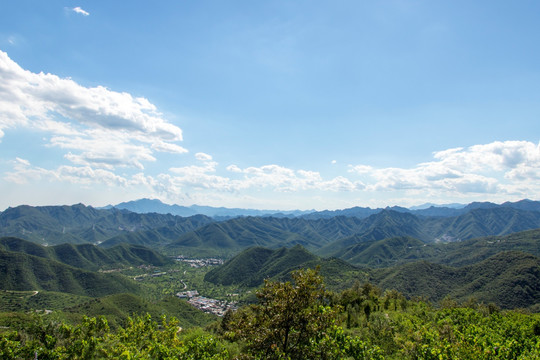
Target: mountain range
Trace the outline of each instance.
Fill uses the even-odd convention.
[[[184,217],[169,214],[149,213],[141,214],[119,209],[97,209],[79,204],[71,206],[43,207],[22,206],[8,209],[0,214],[0,236],[16,237],[44,245],[68,244],[98,244],[103,248],[110,248],[123,243],[144,246],[172,255],[182,254],[196,256],[219,256],[227,258],[249,247],[260,246],[269,248],[290,247],[301,245],[320,256],[341,258],[358,265],[366,261],[365,252],[368,243],[373,245],[382,240],[402,237],[414,239],[424,244],[458,242],[480,237],[505,235],[521,231],[540,228],[540,211],[536,211],[537,202],[524,200],[520,202],[497,205],[489,203],[473,203],[463,208],[460,215],[444,216],[424,216],[414,212],[385,209],[366,217],[344,216],[322,217],[313,219],[305,216],[291,217],[237,217],[225,220],[217,220],[204,215]]]
[[[107,205],[101,209],[110,209],[114,208],[124,210],[128,210],[137,213],[152,213],[169,214],[187,217],[195,215],[203,215],[216,218],[229,218],[241,216],[266,216],[271,215],[276,217],[293,216],[299,216],[313,211],[309,211],[294,210],[290,211],[270,210],[245,209],[192,205],[188,207],[174,204],[172,205],[166,204],[157,199],[148,199],[144,198],[138,200],[123,202],[116,205]]]
[[[527,307],[540,302],[540,258],[529,253],[501,248],[485,257],[476,258],[467,265],[447,265],[439,263],[445,256],[439,257],[436,251],[428,260],[412,260],[397,266],[382,268],[355,267],[346,262],[333,258],[320,258],[300,246],[296,246],[290,249],[282,248],[273,250],[259,247],[247,249],[226,262],[222,267],[214,269],[206,274],[205,280],[219,285],[260,286],[264,279],[289,280],[291,271],[300,268],[312,268],[319,267],[321,274],[328,278],[327,283],[334,289],[350,288],[352,281],[369,282],[383,289],[396,289],[407,297],[422,296],[430,301],[439,302],[447,296],[462,301],[472,298],[485,303],[493,303],[504,308]],[[534,237],[535,254],[539,254],[538,243],[540,231],[536,229],[534,233],[530,232],[519,235],[522,239]],[[451,249],[445,258],[452,257],[452,253],[457,249]],[[495,241],[505,241],[510,239],[500,238]]]
[[[328,285],[334,289],[344,289],[355,281],[374,283],[384,289],[396,289],[408,296],[424,296],[432,301],[439,301],[448,295],[463,300],[471,296],[507,308],[527,306],[540,301],[540,212],[536,201],[524,200],[506,204],[474,203],[462,207],[444,208],[431,207],[415,210],[396,207],[380,209],[366,216],[366,208],[351,208],[339,212],[293,216],[240,216],[229,218],[214,218],[200,214],[185,217],[154,212],[138,213],[119,208],[98,209],[82,205],[8,208],[0,214],[0,289],[12,291],[32,291],[92,298],[110,296],[115,299],[128,299],[117,294],[128,293],[136,296],[145,290],[130,278],[98,271],[144,264],[163,266],[171,263],[170,255],[205,256],[219,256],[228,259],[225,264],[207,273],[205,280],[210,283],[251,288],[258,286],[267,278],[287,280],[294,269],[318,266]],[[142,308],[149,306],[135,299],[133,303]],[[107,301],[100,306],[107,308]]]
[[[110,209],[114,208],[139,213],[152,213],[169,214],[187,217],[199,214],[220,219],[221,220],[234,217],[249,216],[294,217],[300,216],[309,219],[329,218],[339,216],[364,218],[385,210],[392,210],[400,212],[407,212],[422,216],[440,216],[445,217],[461,215],[471,210],[479,208],[509,207],[522,210],[535,211],[540,211],[540,201],[534,201],[526,199],[515,202],[506,202],[501,204],[497,204],[489,202],[475,202],[468,204],[448,204],[442,205],[430,204],[426,204],[409,208],[395,206],[383,208],[355,207],[339,210],[326,210],[322,211],[306,210],[293,210],[289,211],[273,210],[264,210],[233,208],[202,206],[198,205],[184,206],[166,204],[157,199],[148,199],[144,198],[142,199],[120,203],[116,205],[109,205],[101,209]]]

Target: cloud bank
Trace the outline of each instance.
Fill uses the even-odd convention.
[[[133,97],[130,93],[113,91],[101,86],[95,87],[85,87],[70,79],[64,79],[52,74],[34,73],[23,69],[0,50],[0,130],[0,141],[7,130],[19,128],[35,131],[41,131],[49,136],[49,146],[67,150],[66,158],[75,164],[110,169],[118,166],[142,169],[145,162],[155,161],[154,152],[183,153],[188,151],[176,143],[182,140],[182,130],[164,119],[155,106],[143,97]]]
[[[61,166],[53,171],[33,166],[28,160],[16,159],[13,167],[14,171],[7,174],[4,179],[14,182],[24,182],[40,180],[59,181],[89,185],[96,184],[120,187],[126,190],[143,187],[147,193],[173,202],[188,197],[203,201],[217,198],[228,202],[248,196],[259,196],[261,205],[275,198],[311,194],[319,194],[330,199],[341,194],[356,201],[356,205],[365,205],[369,199],[380,198],[382,194],[389,194],[396,203],[427,201],[452,199],[501,201],[525,198],[537,199],[540,192],[540,145],[525,141],[506,141],[436,152],[432,154],[433,161],[418,164],[409,168],[390,167],[378,168],[366,165],[350,165],[346,175],[325,179],[321,172],[306,170],[296,170],[277,165],[241,168],[237,165],[221,166],[208,154],[198,153],[193,156],[195,164],[172,168],[154,175],[146,174],[142,171],[129,177],[116,174],[113,166],[96,169],[92,165],[97,159],[70,159],[81,166]],[[109,162],[114,162],[115,158],[103,156]]]
[[[200,152],[178,159],[175,155],[188,153],[179,143],[183,140],[182,130],[167,120],[149,100],[123,92],[117,92],[101,86],[85,87],[70,79],[61,78],[53,74],[35,73],[23,69],[0,50],[0,142],[12,132],[19,129],[44,135],[44,147],[56,150],[62,154],[57,160],[43,163],[19,156],[13,159],[0,158],[10,168],[0,176],[5,181],[25,187],[50,183],[79,185],[87,191],[95,186],[121,190],[128,200],[131,193],[144,194],[148,197],[158,197],[173,203],[188,198],[206,205],[217,198],[224,206],[242,206],[241,199],[255,199],[254,204],[261,208],[276,199],[301,199],[296,208],[316,207],[321,198],[357,205],[364,205],[377,198],[391,199],[395,203],[404,205],[424,201],[459,201],[488,200],[492,201],[525,198],[538,199],[540,192],[540,145],[529,141],[500,141],[434,152],[427,161],[408,167],[378,167],[371,164],[353,164],[343,167],[336,161],[330,162],[334,175],[328,176],[315,169],[293,169],[277,164],[268,164],[260,166],[241,166],[234,164],[221,164],[210,154]],[[168,163],[173,158],[175,166]]]
[[[466,148],[455,148],[433,153],[433,161],[421,163],[411,168],[374,168],[370,166],[362,165],[351,166],[350,171],[370,180],[366,190],[377,191],[408,190],[439,191],[459,195],[470,193],[489,194],[514,194],[527,197],[537,197],[540,189],[536,182],[540,179],[540,144],[536,144],[526,141],[499,141],[482,145],[476,145]]]

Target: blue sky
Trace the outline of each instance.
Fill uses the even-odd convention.
[[[82,203],[98,206],[146,197],[170,203],[270,209],[335,209],[356,206],[381,206],[482,201],[504,202],[525,198],[540,200],[540,119],[540,4],[536,1],[179,1],[18,1],[1,2],[0,10],[0,209],[23,204],[46,205]]]

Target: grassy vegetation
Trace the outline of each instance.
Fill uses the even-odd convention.
[[[419,300],[410,300],[396,290],[384,291],[370,284],[358,282],[351,287],[339,292],[327,291],[316,271],[295,273],[293,283],[269,282],[256,293],[260,303],[243,307],[237,313],[230,313],[218,322],[201,321],[196,315],[190,322],[189,314],[183,313],[181,300],[171,298],[152,304],[125,293],[91,301],[78,307],[90,312],[99,309],[107,312],[107,318],[80,317],[72,324],[54,314],[3,313],[0,317],[0,356],[4,359],[28,359],[37,354],[39,358],[70,359],[128,358],[183,359],[382,359],[540,359],[540,314],[533,314],[522,311],[503,311],[493,304],[483,304],[470,300],[464,304],[448,298],[437,304]],[[115,320],[122,312],[152,311],[152,305],[159,306],[162,317],[158,314],[134,316],[120,323]],[[184,317],[183,323],[167,317],[175,311]],[[185,331],[184,326],[194,326]]]
[[[167,296],[158,301],[150,301],[135,295],[129,294],[117,294],[94,299],[63,310],[63,316],[72,323],[78,323],[86,316],[94,317],[105,316],[110,326],[115,328],[124,324],[129,317],[140,316],[146,314],[150,314],[153,318],[158,319],[164,316],[171,318],[173,317],[179,320],[179,325],[184,328],[207,325],[212,322],[217,320],[216,316],[205,313],[195,308],[184,300],[178,298],[174,296]]]
[[[126,292],[116,288],[110,288],[110,295],[85,296],[72,293],[37,290],[18,291],[14,290],[0,290],[0,318],[12,319],[15,313],[23,313],[36,312],[42,314],[46,313],[60,321],[74,324],[82,321],[84,316],[98,317],[102,315],[107,317],[110,326],[115,328],[126,322],[128,317],[139,316],[150,314],[153,318],[158,319],[164,315],[170,318],[175,316],[183,328],[208,325],[216,320],[215,316],[202,312],[174,295],[181,291],[196,290],[203,296],[217,299],[240,301],[251,294],[242,291],[234,286],[223,287],[204,281],[204,277],[210,268],[193,268],[188,263],[174,261],[160,267],[149,265],[138,267],[123,268],[113,274],[92,274],[116,278],[136,286],[136,291]],[[104,284],[93,284],[85,291],[89,293],[96,293]],[[239,294],[231,298],[230,294]],[[140,279],[135,282],[134,278]]]

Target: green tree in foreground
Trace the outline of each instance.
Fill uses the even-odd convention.
[[[230,338],[234,340],[241,340],[245,342],[247,353],[255,358],[274,359],[341,359],[351,357],[356,359],[369,358],[379,358],[379,352],[377,347],[368,348],[364,342],[346,336],[341,328],[336,325],[337,316],[339,308],[329,306],[330,294],[325,288],[322,278],[317,270],[308,269],[293,272],[292,276],[294,283],[265,281],[265,286],[256,293],[260,303],[242,309],[232,316],[223,326]]]

